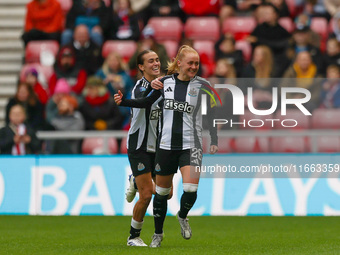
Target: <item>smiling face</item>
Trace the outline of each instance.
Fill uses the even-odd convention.
[[[150,52],[145,54],[144,53],[143,60],[144,60],[142,65],[140,64],[138,65],[139,69],[143,72],[144,77],[149,81],[150,81],[156,78],[160,75],[160,63],[158,55],[154,52]]]
[[[183,59],[179,59],[177,63],[179,68],[179,74],[178,78],[181,80],[187,81],[195,77],[199,69],[199,55],[195,52],[186,52],[182,58]]]

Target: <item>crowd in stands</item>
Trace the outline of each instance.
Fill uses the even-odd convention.
[[[38,151],[36,138],[30,133],[34,130],[128,130],[130,116],[129,109],[116,106],[112,97],[119,89],[129,98],[136,80],[140,78],[136,68],[136,57],[139,52],[146,49],[153,49],[160,58],[162,73],[166,73],[167,63],[182,44],[192,45],[199,52],[201,64],[199,75],[206,78],[211,78],[212,84],[230,82],[240,87],[246,95],[248,86],[253,86],[255,105],[259,108],[267,108],[271,106],[273,82],[267,78],[288,78],[297,80],[289,86],[303,87],[311,90],[312,98],[307,107],[311,111],[318,108],[340,108],[340,2],[332,0],[215,0],[74,0],[70,9],[64,10],[61,3],[65,0],[32,0],[27,6],[23,38],[27,50],[32,41],[57,41],[60,48],[57,54],[44,56],[53,59],[54,64],[49,74],[44,73],[44,67],[32,65],[21,72],[15,96],[9,100],[6,110],[6,126],[0,132],[0,153],[13,153],[17,144],[30,145],[30,151]],[[177,39],[159,40],[162,32],[150,24],[155,17],[161,18],[173,17],[179,20],[182,30]],[[214,26],[209,27],[208,36],[198,38],[185,32],[184,26],[191,22],[199,27],[200,21],[207,18],[214,21],[218,28],[217,36],[208,37]],[[82,151],[79,142],[56,141],[44,146],[52,153],[78,153]],[[111,51],[104,54],[105,43],[113,40],[128,44],[132,42],[135,52]],[[232,98],[229,92],[219,91],[227,103],[219,110],[232,118]],[[25,122],[25,134],[30,135],[30,139],[22,139],[16,138]],[[326,31],[319,31],[313,24],[317,20],[326,25]],[[8,130],[14,130],[11,143],[1,140],[5,135],[8,139]],[[19,120],[13,120],[15,114],[21,115]],[[69,144],[67,152],[63,149],[65,144]],[[239,18],[236,23],[232,23],[234,18]],[[237,30],[242,21],[244,26]],[[42,61],[42,49],[40,57],[40,65]],[[30,64],[27,57],[25,63]]]

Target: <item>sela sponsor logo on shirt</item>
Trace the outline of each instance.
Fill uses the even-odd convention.
[[[162,110],[160,109],[154,109],[156,110],[152,110],[150,116],[150,120],[158,120],[160,117],[162,113]]]
[[[192,113],[194,109],[194,106],[189,104],[188,102],[179,102],[172,99],[165,99],[164,104],[164,109],[177,111],[181,112]]]

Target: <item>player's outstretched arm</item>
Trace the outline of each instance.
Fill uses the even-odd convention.
[[[123,106],[137,108],[146,108],[150,106],[161,96],[161,92],[158,90],[152,90],[146,97],[133,99],[125,99],[123,98],[120,104],[120,106]]]

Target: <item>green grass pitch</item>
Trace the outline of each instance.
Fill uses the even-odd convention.
[[[160,248],[138,247],[127,247],[126,245],[131,217],[115,216],[10,216],[0,216],[0,254],[56,254],[60,255],[67,254],[172,254],[180,255],[196,254],[340,254],[340,217],[264,217],[260,216],[248,217],[214,217],[210,216],[196,217],[191,216],[189,222],[192,228],[193,235],[191,240],[185,240],[181,237],[178,223],[175,217],[167,216],[165,224],[165,237]],[[141,237],[149,245],[153,231],[153,217],[146,217]]]

